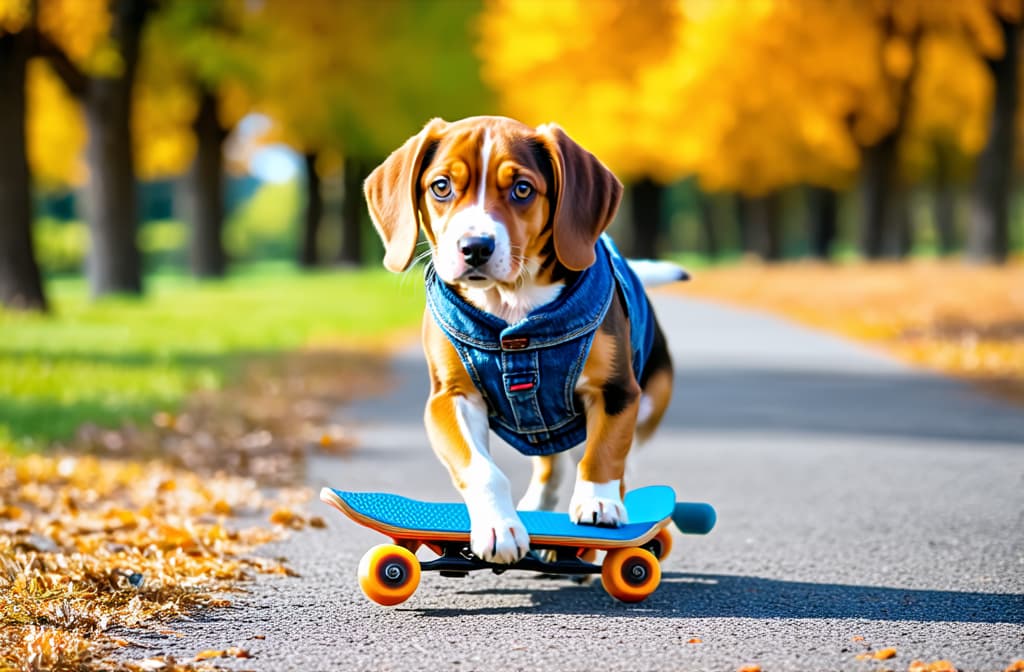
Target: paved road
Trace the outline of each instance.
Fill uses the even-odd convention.
[[[353,575],[361,553],[381,539],[316,502],[312,505],[330,521],[328,531],[302,533],[268,552],[287,555],[302,578],[261,580],[234,608],[179,627],[183,639],[153,638],[153,651],[186,656],[202,649],[243,645],[257,657],[231,665],[256,670],[732,670],[755,662],[765,670],[906,670],[910,660],[949,658],[963,670],[1002,670],[1024,651],[1024,413],[952,381],[907,368],[873,351],[760,314],[660,296],[655,301],[678,362],[677,392],[662,431],[640,454],[635,484],[668,483],[684,498],[714,502],[720,523],[709,537],[678,537],[659,591],[641,605],[616,604],[599,587],[513,574],[452,579],[426,574],[416,595],[399,608],[381,608],[363,599]],[[309,466],[310,485],[389,490],[427,499],[453,499],[453,491],[426,443],[420,417],[427,386],[420,353],[413,351],[395,360],[396,387],[391,394],[341,411],[342,419],[359,427],[363,445],[350,459],[313,458]],[[527,482],[527,462],[502,445],[497,456],[519,489]],[[868,648],[895,647],[898,656],[883,663],[855,658]]]

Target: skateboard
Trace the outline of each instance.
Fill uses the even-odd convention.
[[[539,511],[518,511],[519,515],[530,536],[531,550],[524,558],[511,565],[488,563],[470,551],[470,517],[464,504],[425,502],[387,493],[350,492],[323,487],[319,498],[360,524],[391,537],[394,543],[375,546],[364,555],[359,565],[359,583],[367,598],[388,607],[405,601],[416,591],[422,571],[438,571],[442,576],[463,577],[475,570],[490,570],[499,575],[508,570],[524,570],[547,574],[581,576],[600,573],[605,590],[622,602],[640,602],[659,586],[661,574],[659,561],[668,555],[673,541],[667,527],[673,521],[683,534],[707,534],[714,526],[717,514],[709,504],[676,502],[674,490],[666,486],[650,486],[627,492],[624,502],[629,523],[616,527],[573,524],[566,513]],[[424,545],[438,556],[431,560],[421,560],[414,554]],[[600,565],[588,560],[598,549],[608,552]]]

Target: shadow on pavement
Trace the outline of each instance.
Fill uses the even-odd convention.
[[[533,604],[522,606],[487,606],[479,608],[450,608],[417,610],[421,616],[438,618],[488,614],[599,614],[620,617],[662,618],[842,619],[889,621],[995,623],[1019,624],[1024,621],[1024,595],[912,589],[787,581],[757,577],[666,572],[659,589],[644,602],[626,605],[615,601],[598,586],[578,586],[566,580],[554,590],[534,589],[535,584],[498,589],[460,591],[460,595],[531,595]]]
[[[1024,595],[1015,594],[930,590],[787,581],[745,576],[688,574],[671,572],[664,575],[662,584],[655,596],[662,595],[687,617],[795,618],[820,619],[858,619],[895,621],[1002,623],[1020,623],[1024,618]]]

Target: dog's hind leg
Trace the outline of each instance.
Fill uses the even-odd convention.
[[[568,461],[565,452],[547,456],[537,456],[532,458],[532,465],[533,469],[529,486],[516,507],[520,510],[535,510],[552,511],[557,508],[558,500],[558,491],[563,479]]]
[[[646,442],[659,425],[671,401],[674,380],[672,363],[664,335],[659,326],[655,320],[655,337],[640,383],[642,391],[635,435],[640,443]]]

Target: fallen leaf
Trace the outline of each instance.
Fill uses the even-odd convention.
[[[1005,672],[1024,672],[1024,659],[1019,659],[1014,661],[1006,668]]]
[[[956,667],[950,660],[938,660],[928,664],[928,672],[958,672]]]
[[[938,660],[928,663],[918,660],[913,660],[908,667],[908,672],[958,672],[956,667],[950,660]],[[1012,668],[1008,668],[1007,672],[1024,672],[1024,665],[1018,670],[1012,670]]]
[[[299,519],[297,515],[291,510],[285,507],[281,507],[274,510],[269,519],[270,522],[274,524],[289,527],[294,526]]]
[[[226,653],[228,656],[240,659],[247,659],[252,657],[249,651],[245,649],[238,647],[231,647],[226,650]]]
[[[738,672],[761,672],[761,667],[756,664],[750,664],[742,666],[738,670]]]
[[[884,648],[877,651],[873,654],[873,657],[878,660],[885,660],[890,659],[896,656],[897,652],[895,648],[890,647],[888,648]]]
[[[697,644],[702,643],[702,639],[694,637],[696,638],[693,638],[689,639],[687,643],[692,644]]]
[[[211,650],[200,651],[194,658],[195,661],[203,661],[218,658],[226,657],[228,653],[224,650]]]
[[[0,506],[0,518],[13,519],[22,517],[23,513],[22,509],[16,506]]]

